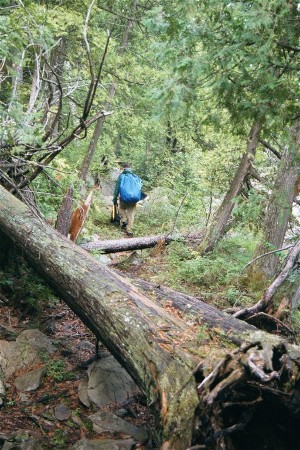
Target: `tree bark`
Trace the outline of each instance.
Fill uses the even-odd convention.
[[[164,235],[160,235],[148,236],[133,238],[125,238],[113,240],[94,241],[81,244],[79,245],[86,250],[98,250],[103,253],[113,253],[125,251],[139,250],[141,249],[150,248],[160,244],[167,245],[172,242],[178,240],[184,241],[194,246],[198,245],[203,239],[203,233],[200,231],[189,233],[189,234],[180,236]]]
[[[159,236],[150,236],[134,238],[126,238],[114,240],[107,240],[90,242],[81,244],[80,247],[86,250],[98,250],[103,253],[112,253],[150,248],[153,247],[161,242],[167,244],[175,240],[176,239],[169,236],[157,235]]]
[[[91,141],[90,142],[86,153],[80,169],[79,178],[85,181],[87,176],[90,165],[93,157],[96,150],[96,147],[102,131],[105,120],[105,116],[102,116],[97,120]],[[115,90],[115,84],[111,84],[109,92],[109,100],[105,103],[104,110],[110,109],[111,101],[113,99]]]
[[[291,215],[294,198],[294,188],[300,174],[300,145],[300,126],[299,124],[291,129],[291,143],[290,148],[286,150],[281,159],[279,168],[269,201],[263,226],[263,232],[261,241],[255,252],[255,256],[261,255],[274,249],[280,249],[283,245],[286,232]],[[251,266],[250,275],[262,274],[268,279],[274,277],[278,268],[279,257],[277,253],[272,253],[261,259]]]
[[[239,166],[227,192],[220,206],[214,215],[212,220],[208,228],[204,239],[199,248],[200,253],[210,252],[225,233],[226,227],[234,206],[234,200],[241,190],[246,176],[248,173],[255,154],[259,139],[259,135],[262,127],[262,120],[258,120],[253,123],[248,139],[247,146],[247,150],[242,157]]]
[[[225,438],[222,433],[226,423],[222,424],[221,415],[218,408],[224,400],[229,401],[233,392],[233,399],[240,398],[241,403],[245,386],[250,389],[254,378],[258,384],[255,392],[260,392],[276,379],[278,395],[286,395],[287,390],[297,389],[299,348],[286,345],[277,337],[247,329],[240,338],[250,340],[251,344],[227,355],[228,342],[220,340],[222,321],[218,321],[213,337],[207,339],[199,335],[199,325],[187,313],[182,318],[171,312],[167,305],[160,306],[132,285],[129,281],[98,262],[85,251],[67,239],[31,213],[26,206],[0,186],[0,230],[16,244],[31,263],[56,290],[71,308],[95,334],[127,370],[146,395],[156,414],[155,432],[159,448],[163,450],[184,450],[194,442],[206,445],[208,437],[204,432],[207,422],[206,411],[211,410],[209,419],[218,437],[216,449],[221,449]],[[197,428],[194,414],[199,405],[200,394],[201,410],[198,414],[201,426]],[[298,394],[293,404],[298,412],[300,403]],[[231,318],[232,329],[239,322]],[[196,379],[199,384],[197,394]],[[220,360],[225,353],[225,360]],[[274,360],[275,368],[271,365]]]
[[[69,187],[66,193],[63,198],[63,200],[58,212],[55,227],[59,233],[60,232],[63,236],[68,236],[69,231],[71,222],[72,211],[73,203],[73,190],[74,192],[73,186]]]
[[[131,277],[131,281],[138,289],[143,291],[146,295],[165,308],[175,308],[181,312],[182,316],[188,316],[190,320],[196,321],[199,326],[207,327],[208,334],[213,334],[221,330],[222,333],[226,333],[226,339],[236,344],[241,345],[246,335],[257,330],[256,328],[246,322],[233,320],[233,316],[229,315],[206,303],[202,299],[178,292],[168,287],[159,285],[140,279]]]

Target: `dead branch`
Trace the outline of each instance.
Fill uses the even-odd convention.
[[[257,314],[258,312],[265,311],[270,304],[273,297],[277,290],[281,285],[287,277],[290,271],[293,267],[300,252],[300,239],[299,238],[292,249],[286,257],[285,264],[282,270],[266,290],[262,299],[257,302],[253,307],[245,308],[233,314],[234,317],[242,319],[246,319],[251,315]]]

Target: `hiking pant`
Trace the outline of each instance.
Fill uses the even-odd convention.
[[[127,231],[131,231],[131,229],[133,225],[136,208],[136,203],[126,203],[121,200],[119,202],[119,211],[122,224],[123,223],[127,223],[127,228],[126,226]]]

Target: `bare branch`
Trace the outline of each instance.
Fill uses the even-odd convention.
[[[84,109],[82,115],[82,121],[84,121],[88,116],[90,112],[96,92],[98,86],[104,63],[107,53],[110,40],[111,36],[111,32],[109,31],[108,30],[107,37],[105,47],[103,52],[96,79],[91,81],[91,82],[88,93],[86,99]]]
[[[267,142],[265,140],[261,139],[258,141],[265,147],[269,150],[279,159],[283,158],[282,157],[282,155],[273,147]]]
[[[101,117],[107,116],[112,114],[112,112],[100,111],[88,120],[84,122],[82,120],[80,123],[69,135],[56,145],[53,145],[52,149],[50,145],[48,148],[48,152],[40,158],[38,159],[38,163],[42,163],[31,175],[28,179],[22,181],[17,187],[19,190],[27,185],[39,175],[43,170],[44,166],[49,164],[61,151],[75,139],[93,123]]]
[[[249,308],[245,308],[232,315],[237,318],[244,319],[248,317],[253,314],[266,310],[270,303],[272,298],[277,290],[288,276],[289,272],[293,267],[300,252],[300,240],[299,238],[287,256],[285,261],[285,265],[280,273],[266,290],[262,299],[258,301],[255,305]]]
[[[87,13],[84,27],[83,36],[86,48],[89,66],[89,68],[91,76],[91,85],[95,84],[94,83],[94,75],[93,66],[91,60],[90,48],[87,36],[88,24],[89,22],[92,9],[95,2],[95,0],[92,0],[88,9],[88,11]]]

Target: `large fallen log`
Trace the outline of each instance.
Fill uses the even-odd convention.
[[[180,311],[182,316],[191,323],[196,324],[203,327],[207,327],[208,334],[218,332],[226,333],[226,339],[239,345],[241,345],[247,335],[256,331],[258,329],[244,321],[234,321],[232,316],[219,310],[211,305],[206,303],[202,300],[186,294],[178,292],[168,287],[156,284],[137,278],[131,277],[131,282],[148,296],[167,309],[175,308]]]
[[[222,331],[222,321],[218,320],[215,335],[210,337],[203,336],[201,327],[186,314],[181,317],[175,314],[166,306],[160,306],[138,289],[129,281],[103,265],[78,246],[68,240],[32,214],[26,206],[0,187],[0,230],[16,244],[31,263],[56,290],[71,308],[114,355],[133,378],[146,395],[156,417],[155,438],[157,448],[172,450],[184,450],[191,444],[208,445],[210,439],[217,443],[215,449],[234,448],[242,450],[243,446],[224,447],[223,431],[229,434],[227,423],[222,424],[222,411],[218,407],[221,403],[233,401],[235,393],[241,404],[244,390],[250,393],[244,397],[250,402],[253,397],[251,389],[269,392],[266,388],[274,389],[279,399],[285,398],[283,393],[289,393],[294,403],[290,413],[291,423],[296,423],[300,409],[299,396],[292,396],[291,392],[297,392],[300,360],[300,349],[282,343],[281,339],[256,331],[253,327],[245,331],[242,338],[249,341],[247,349],[232,353],[232,342],[216,337],[226,337],[227,331]],[[240,322],[232,317],[232,330]],[[232,413],[233,429],[235,424],[236,416]],[[227,324],[230,317],[224,314],[224,320]],[[257,387],[252,388],[251,382],[256,382]]]

